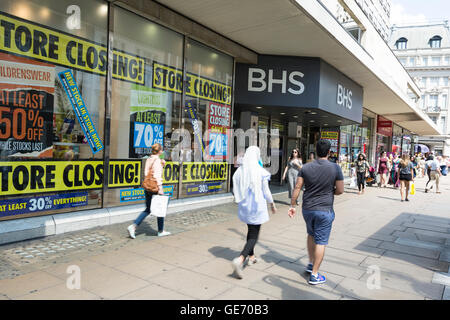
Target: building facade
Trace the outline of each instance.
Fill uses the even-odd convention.
[[[389,39],[391,26],[390,20],[391,6],[390,0],[355,0],[357,4],[383,39],[388,43]],[[319,0],[324,3],[330,11],[357,40],[361,40],[361,31],[365,29],[358,20],[347,7],[345,1],[339,0]]]
[[[409,152],[411,135],[440,134],[436,125],[418,109],[409,94],[420,95],[420,91],[356,1],[341,1],[362,27],[362,42],[357,42],[320,1],[313,0],[291,1],[250,0],[240,3],[217,0],[127,0],[111,2],[100,0],[70,0],[28,1],[5,0],[0,3],[0,188],[0,243],[22,240],[30,236],[21,231],[33,228],[32,234],[43,236],[95,226],[132,220],[144,207],[144,195],[141,186],[144,164],[154,142],[163,145],[166,163],[163,174],[164,190],[171,198],[171,204],[190,209],[198,203],[212,205],[222,196],[231,195],[231,177],[246,146],[259,145],[263,151],[263,164],[272,172],[272,182],[278,183],[292,148],[299,147],[305,161],[319,138],[329,139],[345,173],[349,174],[350,163],[359,152],[366,153],[374,166],[380,151]]]
[[[448,22],[444,22],[436,24],[409,26],[393,26],[390,45],[400,61],[413,78],[422,91],[421,98],[417,101],[418,105],[443,132],[443,136],[423,136],[419,137],[419,143],[428,146],[430,150],[438,154],[450,156],[450,134],[449,119],[450,113],[448,100],[450,88],[449,84],[450,72],[450,37]]]

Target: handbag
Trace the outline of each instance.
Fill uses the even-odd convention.
[[[412,183],[410,189],[410,193],[411,195],[415,195],[415,183]]]
[[[159,191],[159,187],[158,186],[157,181],[154,177],[153,170],[153,166],[155,162],[157,160],[159,160],[160,159],[156,159],[156,160],[154,160],[149,171],[149,172],[142,183],[142,187],[147,191],[149,192],[156,193]]]

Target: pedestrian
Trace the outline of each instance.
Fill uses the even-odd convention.
[[[367,176],[368,178],[369,172],[369,167],[370,167],[367,161],[366,160],[365,155],[360,153],[355,163],[357,179],[358,190],[359,190],[358,194],[364,194],[365,188],[365,180]]]
[[[236,203],[238,203],[238,216],[241,221],[248,225],[247,241],[239,257],[233,259],[232,264],[233,269],[237,277],[243,279],[243,264],[248,257],[248,266],[257,262],[254,250],[256,244],[259,236],[261,225],[269,220],[269,216],[267,208],[267,202],[271,204],[272,213],[276,213],[276,208],[268,184],[271,174],[260,165],[260,149],[256,146],[250,146],[245,153],[242,164],[233,176],[233,191]]]
[[[331,146],[330,142],[326,140],[321,139],[317,142],[316,149],[318,159],[311,163],[305,164],[299,174],[288,214],[292,219],[296,213],[296,201],[299,195],[301,188],[305,185],[305,190],[303,194],[302,211],[303,217],[305,221],[308,235],[307,240],[307,244],[309,259],[309,263],[306,268],[307,272],[311,273],[308,283],[313,285],[326,282],[326,278],[318,272],[324,256],[325,247],[328,243],[335,214],[333,209],[334,195],[341,195],[344,191],[344,178],[340,166],[327,160]]]
[[[377,169],[378,167],[378,172],[380,175],[380,187],[382,188],[387,186],[388,180],[387,181],[388,167],[389,160],[386,156],[386,152],[384,151],[382,151],[379,159]]]
[[[128,226],[128,231],[131,238],[135,239],[135,232],[137,228],[142,222],[150,213],[152,197],[157,194],[164,195],[162,183],[163,181],[162,177],[164,160],[159,159],[163,152],[161,144],[157,143],[152,146],[151,151],[152,153],[151,157],[146,160],[145,165],[145,177],[149,174],[150,170],[153,169],[153,177],[156,179],[158,187],[158,192],[150,192],[145,189],[146,208],[139,216],[132,225]],[[159,237],[170,235],[171,233],[164,230],[164,217],[157,217],[158,233]]]
[[[298,174],[302,167],[302,161],[301,159],[299,150],[295,148],[296,149],[293,149],[290,156],[288,160],[287,166],[285,168],[282,179],[283,181],[286,180],[286,176],[287,176],[288,188],[288,196],[290,200],[292,196],[292,191],[294,190]]]
[[[433,182],[435,182],[436,188],[436,193],[441,193],[439,190],[439,179],[441,175],[441,172],[439,164],[437,160],[435,160],[433,155],[431,155],[426,163],[426,166],[429,171],[429,175],[430,179],[427,183],[425,189],[425,193],[429,192],[428,191],[428,182],[431,182],[432,185],[430,189],[434,188],[433,187]]]
[[[403,154],[400,162],[399,163],[398,170],[398,174],[400,182],[400,188],[401,202],[405,201],[409,201],[408,196],[409,195],[410,183],[411,181],[414,182],[414,174],[413,170],[414,170],[413,164],[410,160],[409,156],[407,154]]]
[[[309,157],[306,163],[309,163],[314,161],[315,159],[315,154],[314,152],[310,152],[309,155]]]
[[[431,174],[430,176],[431,171],[431,167],[427,165],[428,162],[433,160],[433,156],[430,154],[428,154],[426,158],[425,165],[425,171],[427,175],[428,179],[427,184],[426,182],[425,190],[426,194],[428,192],[427,187],[428,189],[428,185],[431,181]],[[432,184],[430,190],[434,187],[433,186]],[[430,163],[431,165],[431,162]]]
[[[338,161],[337,153],[335,152],[331,152],[329,157],[328,159],[330,162],[337,163]]]

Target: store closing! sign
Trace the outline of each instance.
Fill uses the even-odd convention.
[[[19,18],[0,11],[0,51],[30,58],[79,70],[101,75],[106,75],[107,61],[107,47],[96,43],[31,22]],[[112,70],[113,78],[136,83],[144,84],[144,75],[145,59],[131,55],[121,51],[113,49],[113,63]]]
[[[87,160],[85,161],[74,161],[70,162],[58,161],[0,162],[0,195],[16,195],[80,190],[93,189],[99,189],[103,187],[104,175],[104,170],[103,161],[99,160]],[[108,187],[113,188],[131,186],[139,186],[141,182],[141,160],[111,160],[109,166],[109,180]]]
[[[224,162],[210,162],[187,162],[183,164],[181,172],[181,177],[183,182],[193,182],[216,181],[220,181],[227,180],[228,174],[228,163]],[[176,183],[180,180],[180,170],[179,163],[171,162],[166,162],[163,172],[163,183],[167,184]]]
[[[225,104],[231,104],[231,93],[232,91],[231,86],[226,85],[219,82],[204,78],[190,73],[186,73],[186,95],[191,97],[203,99]],[[153,87],[177,93],[182,93],[183,89],[183,71],[172,67],[167,66],[154,62],[153,65]]]

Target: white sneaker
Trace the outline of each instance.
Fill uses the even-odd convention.
[[[161,237],[170,235],[172,233],[165,231],[161,232],[162,233],[158,232],[158,237]]]
[[[134,225],[129,225],[127,229],[131,238],[134,239],[135,239],[136,235],[135,237],[135,229],[136,229]]]
[[[243,269],[242,265],[240,261],[241,261],[240,257],[236,257],[238,258],[233,259],[232,264],[233,269],[236,275],[239,279],[242,279],[243,277]]]

